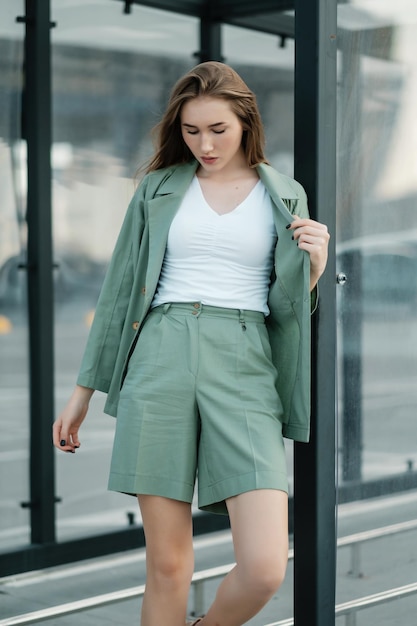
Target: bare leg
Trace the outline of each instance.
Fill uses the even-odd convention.
[[[201,626],[241,626],[260,611],[280,586],[285,576],[288,554],[288,499],[286,493],[276,490],[258,490],[242,494],[228,500],[227,504],[230,518],[236,561],[236,566],[225,578],[220,585],[214,602],[201,622]]]
[[[192,525],[191,506],[186,503],[157,496],[139,495],[138,498],[142,516],[146,542],[146,566],[147,570],[146,587],[142,607],[141,626],[184,626],[185,622],[189,589],[193,572],[194,562],[192,538]]]

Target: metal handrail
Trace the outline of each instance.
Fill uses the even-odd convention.
[[[369,530],[345,536],[338,539],[337,543],[338,547],[342,547],[356,543],[362,543],[369,540],[376,539],[408,531],[417,529],[417,519],[411,520]]]
[[[356,626],[356,613],[360,610],[377,606],[387,602],[404,598],[417,593],[417,581],[410,584],[388,590],[353,600],[337,605],[335,611],[336,617],[346,616],[346,626]],[[294,622],[293,618],[283,620],[265,625],[267,626],[294,626]]]
[[[32,624],[77,612],[134,598],[144,594],[145,585],[92,597],[85,600],[73,602],[26,614],[5,619],[0,621],[0,626],[20,626],[26,624]],[[387,602],[404,598],[417,593],[417,582],[363,597],[337,605],[335,611],[336,617],[347,616],[346,626],[356,626],[356,613],[360,610],[374,607]],[[294,621],[292,617],[281,621],[271,623],[265,626],[294,626]]]
[[[32,624],[58,617],[139,597],[144,593],[145,585],[133,587],[80,600],[0,620],[0,626],[18,626],[26,624]],[[347,616],[346,626],[354,626],[356,611],[370,606],[416,593],[417,589],[417,582],[408,585],[355,600],[336,606],[336,616],[343,615]],[[357,533],[340,538],[336,541],[338,547],[358,546],[363,542],[417,529],[417,519]],[[192,579],[194,594],[194,613],[199,614],[203,612],[203,584],[208,580],[223,577],[234,567],[234,562],[220,566],[195,572]],[[268,626],[293,626],[293,617],[282,621],[267,625]],[[288,556],[289,560],[294,559],[294,550],[290,548]],[[358,559],[356,554],[356,563],[352,568],[357,567]]]
[[[404,598],[417,593],[417,581],[400,587],[394,588],[381,592],[369,595],[356,600],[349,601],[336,606],[336,615],[339,616],[347,615],[351,614],[353,610],[355,611],[366,608],[370,608],[386,602]]]
[[[116,603],[139,597],[145,592],[145,585],[128,588],[115,592],[108,593],[80,600],[59,605],[44,609],[0,620],[0,626],[19,626],[27,624],[34,624],[75,613]]]
[[[338,538],[337,543],[337,547],[351,547],[351,562],[350,575],[357,578],[361,577],[362,573],[360,567],[360,552],[361,544],[365,542],[382,538],[409,531],[417,530],[417,519],[402,522],[349,535],[344,537]]]

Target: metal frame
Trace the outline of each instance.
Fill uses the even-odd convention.
[[[312,375],[312,431],[310,445],[295,443],[294,458],[294,541],[295,551],[294,574],[294,614],[296,626],[332,626],[335,620],[336,534],[336,513],[335,456],[336,442],[335,419],[336,321],[335,300],[335,251],[333,238],[330,246],[328,267],[320,283],[320,306],[313,318],[312,361],[315,366]],[[336,177],[336,80],[337,30],[336,0],[295,0],[295,43],[296,47],[295,76],[295,178],[305,186],[309,200],[311,216],[328,225],[330,232],[335,233]]]
[[[55,505],[54,454],[51,444],[51,427],[54,415],[53,302],[53,267],[51,205],[51,168],[50,161],[51,139],[51,81],[50,58],[50,25],[49,3],[38,0],[26,0],[26,15],[17,19],[26,25],[25,47],[25,81],[23,115],[23,133],[27,141],[28,167],[28,185],[27,208],[28,241],[26,269],[28,274],[29,343],[30,377],[30,501],[21,505],[30,509],[31,541],[35,544],[46,544],[55,541]]]
[[[221,36],[222,34],[221,23],[213,13],[212,4],[209,0],[205,0],[203,4],[203,9],[200,16],[200,50],[196,55],[198,62],[203,62],[211,60],[222,61],[222,41]]]
[[[133,5],[146,6],[152,8],[195,17],[203,17],[209,5],[213,18],[218,21],[227,22],[234,18],[249,16],[252,21],[256,21],[257,17],[266,13],[276,13],[294,9],[294,0],[258,0],[255,5],[253,0],[221,0],[217,1],[207,0],[115,0],[125,4],[125,12],[131,13]]]

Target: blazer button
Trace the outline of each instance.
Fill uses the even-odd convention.
[[[136,322],[133,322],[132,326],[133,330],[137,331],[135,330],[137,330],[139,326],[139,322],[138,321],[134,321]]]
[[[146,293],[146,287],[142,287],[141,290],[142,295],[145,295]]]

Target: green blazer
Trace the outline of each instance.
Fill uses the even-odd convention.
[[[195,173],[198,163],[196,161],[151,172],[144,177],[129,205],[102,288],[77,381],[80,385],[108,393],[104,412],[117,417],[118,399],[129,359],[135,347],[141,327],[148,312],[157,286],[164,257],[170,224]],[[278,239],[275,251],[275,261],[270,284],[268,303],[270,314],[266,319],[274,363],[278,371],[277,388],[284,407],[283,436],[299,441],[308,441],[310,416],[310,315],[311,311],[309,255],[298,248],[286,226],[291,222],[293,212],[302,217],[308,216],[306,195],[300,184],[278,172],[268,165],[260,164],[256,170],[271,196]]]

